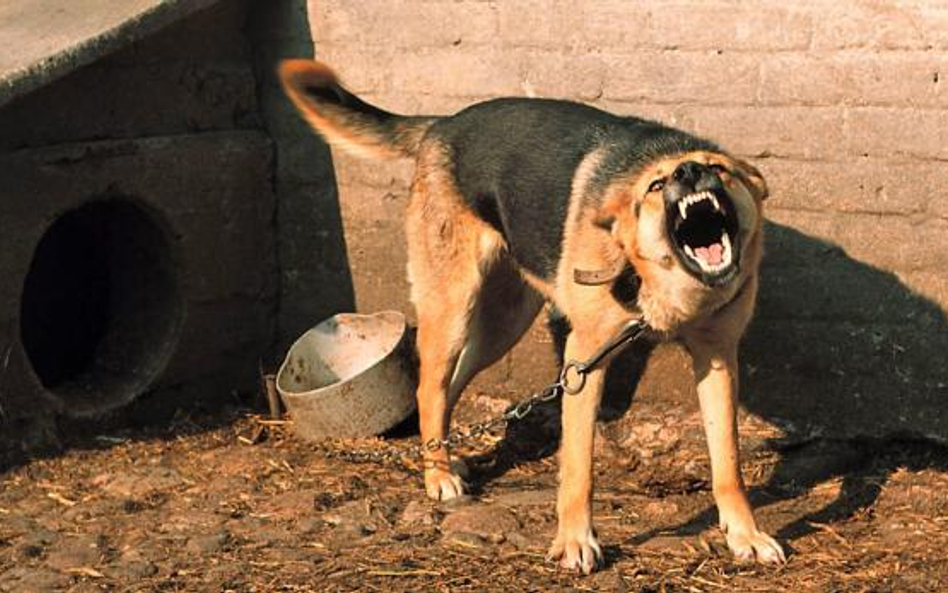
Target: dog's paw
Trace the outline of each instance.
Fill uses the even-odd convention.
[[[727,543],[737,561],[756,561],[763,564],[778,565],[786,563],[786,556],[780,544],[769,535],[753,528],[753,530],[728,530],[726,534]]]
[[[603,559],[602,551],[594,532],[590,526],[580,529],[568,530],[560,529],[547,554],[547,561],[557,561],[560,568],[576,572],[580,571],[587,575],[602,565]]]
[[[465,481],[456,473],[438,468],[426,469],[424,478],[426,491],[428,497],[434,500],[446,501],[458,498],[465,494]]]

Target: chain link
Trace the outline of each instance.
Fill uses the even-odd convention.
[[[632,320],[585,362],[570,361],[566,363],[557,381],[527,398],[513,403],[500,415],[468,426],[455,428],[442,438],[435,438],[407,447],[388,446],[382,450],[351,450],[321,442],[318,446],[326,457],[354,463],[370,463],[395,467],[414,473],[418,470],[404,459],[422,457],[445,448],[450,448],[473,443],[483,436],[500,427],[505,427],[512,421],[520,421],[530,415],[538,405],[555,401],[565,394],[574,395],[579,393],[585,385],[586,375],[594,370],[610,355],[639,338],[649,328],[643,320]]]
[[[564,391],[562,382],[558,380],[530,397],[512,404],[500,415],[483,421],[454,429],[441,439],[434,438],[425,442],[406,447],[388,445],[385,449],[377,450],[366,449],[358,450],[344,448],[331,442],[322,442],[317,445],[326,458],[337,459],[352,463],[364,464],[369,463],[394,467],[413,473],[418,470],[405,459],[421,458],[445,448],[452,448],[467,444],[472,444],[495,429],[506,427],[509,422],[522,420],[534,411],[538,405],[555,401],[563,395]]]

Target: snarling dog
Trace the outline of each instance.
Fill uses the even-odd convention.
[[[680,340],[691,354],[711,461],[713,492],[728,545],[738,558],[778,564],[785,559],[779,543],[758,529],[741,477],[736,420],[739,340],[753,313],[762,248],[762,205],[768,190],[758,170],[704,139],[643,119],[616,116],[582,104],[543,99],[498,99],[476,104],[450,117],[410,117],[393,114],[366,103],[346,90],[327,66],[306,59],[282,62],[280,74],[284,89],[307,121],[333,146],[370,158],[414,157],[416,164],[407,216],[410,294],[417,311],[420,373],[417,395],[422,442],[445,437],[452,410],[466,385],[477,373],[503,356],[529,328],[545,302],[551,303],[569,322],[565,359],[584,360],[632,318],[644,318],[656,337]],[[604,373],[593,371],[579,394],[563,398],[557,534],[549,553],[563,567],[590,573],[603,556],[593,528],[592,506],[594,432]],[[440,448],[426,459],[425,486],[429,497],[443,500],[461,496],[466,485],[452,467],[448,451]]]

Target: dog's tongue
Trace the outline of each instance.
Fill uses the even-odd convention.
[[[694,250],[696,256],[711,265],[719,265],[723,259],[723,245],[719,243],[716,243],[706,247],[699,247]]]

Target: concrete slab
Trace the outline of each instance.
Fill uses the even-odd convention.
[[[164,26],[211,5],[220,0],[63,0],[8,0],[0,3],[0,106],[58,78]]]

